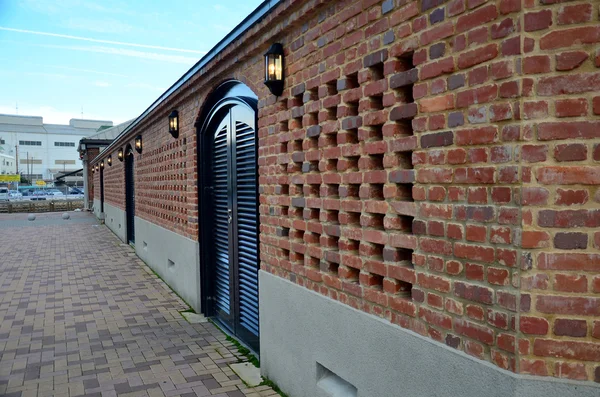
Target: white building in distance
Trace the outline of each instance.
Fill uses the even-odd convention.
[[[77,148],[81,139],[97,133],[99,129],[113,126],[113,121],[74,119],[70,120],[69,125],[49,124],[43,124],[43,117],[31,116],[7,115],[0,114],[0,145],[3,149],[3,153],[16,159],[16,172],[35,182],[36,180],[53,181],[56,174],[72,172],[81,169],[81,165]]]
[[[11,175],[16,173],[16,162],[14,157],[1,153],[0,154],[0,175],[7,175],[7,174]],[[0,145],[1,148],[3,146],[1,145]]]

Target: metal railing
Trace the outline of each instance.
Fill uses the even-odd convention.
[[[76,209],[83,209],[84,203],[83,199],[73,200],[63,199],[65,200],[55,200],[33,201],[29,200],[11,201],[4,201],[0,202],[0,213],[32,213],[57,212],[72,211]]]

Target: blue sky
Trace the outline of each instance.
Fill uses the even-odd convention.
[[[83,118],[111,120],[117,123],[136,117],[230,31],[260,4],[263,0],[117,0],[0,0],[0,113],[15,114],[18,102],[18,114],[43,116],[46,123],[68,123],[69,118],[80,118],[83,107]]]

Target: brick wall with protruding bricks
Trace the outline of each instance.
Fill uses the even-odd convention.
[[[144,135],[144,153],[136,156],[140,217],[194,239],[198,236],[197,159],[195,123],[207,96],[221,82],[234,77],[250,86],[259,98],[258,112],[261,268],[335,300],[380,317],[500,367],[518,373],[600,381],[600,275],[599,194],[600,176],[600,1],[518,0],[286,0],[162,103],[130,133]],[[284,44],[286,75],[284,95],[275,99],[262,84],[263,54],[273,41]],[[183,128],[178,141],[169,136],[165,116],[177,107]],[[122,201],[120,193],[111,190],[106,199]],[[185,197],[183,204],[172,197]]]
[[[520,201],[521,166],[520,76],[521,4],[513,1],[337,2],[294,30],[286,58],[290,69],[289,90],[277,103],[261,108],[261,119],[274,114],[278,122],[261,128],[261,155],[269,165],[261,167],[261,184],[267,205],[261,206],[263,268],[323,294],[512,371],[517,371],[517,318],[522,304],[519,290],[521,221]]]

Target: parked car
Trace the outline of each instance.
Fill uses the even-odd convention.
[[[17,190],[10,190],[9,193],[9,199],[16,200],[21,199],[23,196],[24,195]]]
[[[5,187],[0,187],[0,201],[8,201],[9,199],[9,189]]]
[[[64,193],[57,189],[48,189],[46,190],[45,191],[45,195],[52,196],[64,196]]]
[[[69,192],[70,195],[81,195],[85,193],[80,189],[75,187],[74,187],[70,189]]]

